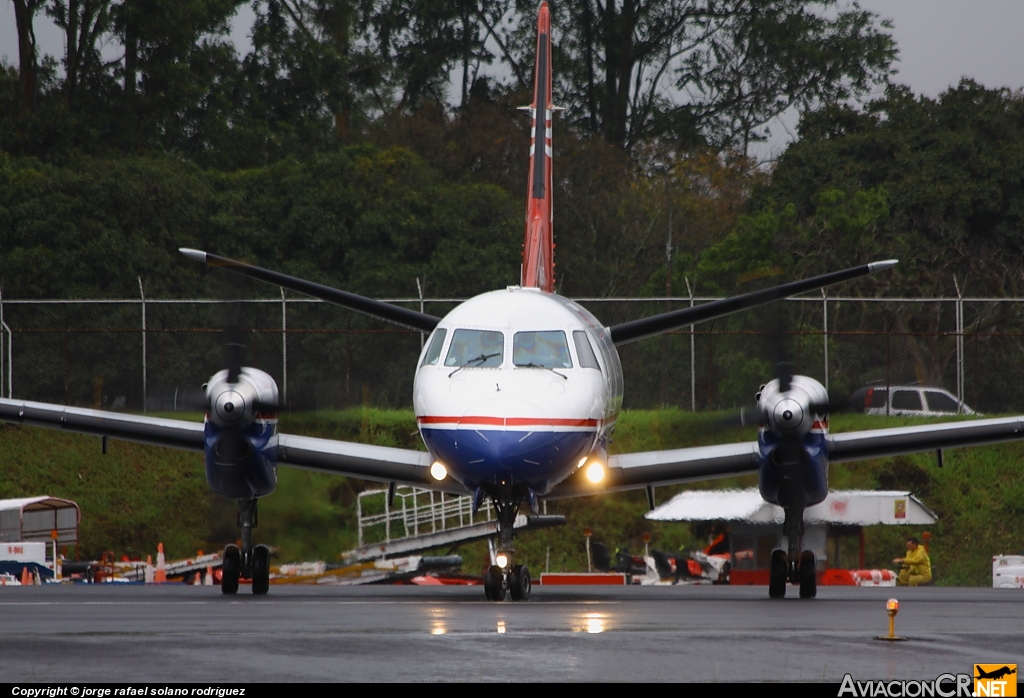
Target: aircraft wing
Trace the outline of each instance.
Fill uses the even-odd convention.
[[[278,444],[278,463],[292,467],[382,482],[391,482],[458,494],[466,494],[466,489],[448,477],[440,483],[432,478],[429,471],[432,460],[428,452],[293,435],[280,434]]]
[[[466,490],[449,478],[439,483],[429,475],[430,457],[427,452],[285,434],[278,434],[278,464],[287,466],[383,482],[393,482],[461,494]],[[0,399],[0,422],[55,429],[75,433],[198,452],[204,452],[204,424],[199,422],[151,417],[36,402]]]
[[[607,473],[604,480],[596,485],[589,482],[581,471],[558,485],[546,498],[552,499],[591,495],[603,492],[639,489],[651,485],[663,485],[757,473],[756,461],[758,446],[756,442],[740,443],[615,455],[609,457]]]
[[[624,454],[609,457],[606,479],[598,484],[591,484],[581,471],[557,486],[547,498],[555,499],[634,489],[756,473],[758,445],[755,441],[732,444]],[[845,462],[962,447],[990,444],[1024,439],[1024,416],[995,419],[975,420],[832,434],[828,435],[828,454],[830,462]]]
[[[83,434],[200,452],[204,450],[204,424],[197,422],[157,418],[45,403],[0,399],[0,421],[29,426],[49,428]]]
[[[1024,439],[1024,416],[1007,418],[976,420],[833,434],[828,436],[830,462],[842,462],[953,448],[988,444],[1014,440]]]

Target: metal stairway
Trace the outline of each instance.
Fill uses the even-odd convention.
[[[468,495],[456,496],[405,486],[397,486],[395,490],[393,503],[389,505],[387,489],[365,491],[359,494],[357,501],[358,525],[358,548],[343,553],[342,558],[349,563],[405,555],[435,548],[483,539],[496,535],[496,514],[491,503],[487,502],[474,513],[472,509],[472,497]],[[530,515],[518,514],[514,526],[517,531],[532,530],[565,524],[565,517],[560,515]]]

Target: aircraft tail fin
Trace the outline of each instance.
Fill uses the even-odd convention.
[[[534,85],[534,98],[530,108],[532,119],[529,176],[521,283],[522,287],[535,287],[547,292],[554,292],[554,247],[552,227],[552,115],[554,110],[551,85],[551,34],[550,13],[546,2],[542,2],[538,14],[536,54]]]

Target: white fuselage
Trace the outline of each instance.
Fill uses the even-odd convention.
[[[421,352],[414,384],[414,407],[421,435],[432,456],[443,464],[450,476],[470,490],[503,486],[525,487],[536,494],[544,494],[595,455],[602,458],[607,437],[613,427],[622,401],[622,372],[618,356],[607,331],[589,312],[568,299],[532,288],[511,287],[471,298],[442,319]]]

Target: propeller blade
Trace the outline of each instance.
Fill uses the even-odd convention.
[[[228,370],[228,382],[233,384],[238,382],[240,375],[242,364],[242,356],[245,346],[237,342],[227,341],[225,344],[225,359]]]
[[[281,403],[267,402],[258,400],[253,402],[253,407],[255,411],[260,412],[278,413],[287,409],[286,405]]]
[[[810,403],[808,407],[813,414],[827,415],[835,413],[851,411],[852,408],[849,396],[844,398],[832,398],[823,403]]]
[[[791,387],[792,377],[792,363],[785,361],[781,361],[777,364],[777,368],[779,383],[779,390],[784,393],[789,391]]]

